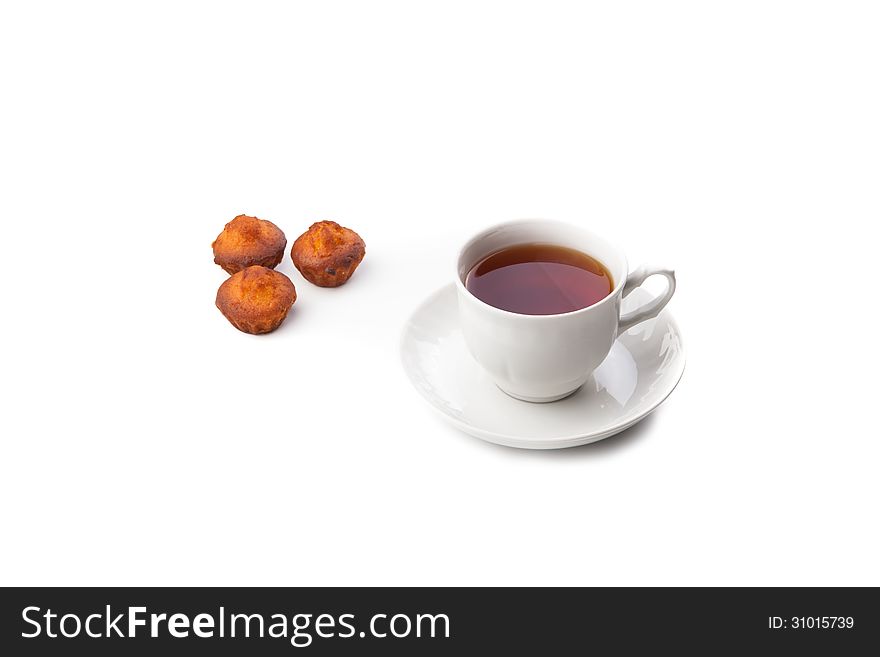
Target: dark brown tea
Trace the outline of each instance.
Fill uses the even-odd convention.
[[[512,246],[489,255],[478,263],[469,271],[465,280],[466,288],[479,299],[492,306],[515,313],[531,315],[547,315],[571,312],[593,305],[610,294],[613,289],[613,282],[609,271],[597,260],[577,250],[550,244],[532,243]]]

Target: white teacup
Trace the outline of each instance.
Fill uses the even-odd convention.
[[[466,343],[473,357],[486,369],[500,389],[515,398],[532,402],[549,402],[564,398],[577,390],[606,357],[618,335],[637,324],[658,315],[673,295],[676,285],[674,272],[668,269],[641,267],[630,273],[623,253],[590,231],[556,221],[542,220],[520,220],[500,224],[482,231],[465,244],[458,255],[456,277],[460,322]],[[600,261],[611,274],[614,287],[610,294],[595,304],[576,311],[553,315],[528,315],[511,312],[494,307],[477,298],[465,286],[467,274],[483,258],[504,248],[527,243],[547,243],[576,249]],[[621,299],[654,274],[666,277],[668,286],[664,294],[651,300],[636,310],[620,315]]]

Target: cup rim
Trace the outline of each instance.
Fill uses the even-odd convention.
[[[459,249],[455,263],[455,284],[460,293],[464,293],[483,307],[502,315],[539,321],[572,316],[596,309],[611,301],[622,290],[629,272],[627,259],[623,251],[614,243],[588,229],[563,221],[553,219],[531,218],[523,218],[500,222],[482,229],[465,242]],[[611,292],[599,301],[586,307],[564,313],[548,314],[543,315],[519,313],[502,309],[492,305],[475,296],[465,285],[460,275],[460,264],[465,250],[488,233],[508,226],[528,223],[561,226],[585,232],[603,241],[617,253],[623,264],[623,275],[617,280]]]

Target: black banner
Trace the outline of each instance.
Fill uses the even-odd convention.
[[[740,588],[589,588],[262,588],[15,588],[2,590],[0,655],[88,654],[93,655],[160,654],[164,656],[206,654],[289,655],[298,654],[327,655],[362,654],[409,655],[470,654],[477,650],[496,654],[584,654],[596,648],[626,654],[651,648],[675,654],[712,654],[734,650],[796,651],[800,654],[860,654],[868,646],[878,647],[880,604],[876,589],[808,588],[770,589]]]

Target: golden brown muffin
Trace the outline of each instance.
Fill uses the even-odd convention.
[[[256,265],[273,268],[279,264],[283,257],[287,242],[284,233],[272,222],[245,215],[239,215],[227,224],[212,245],[215,263],[219,265],[228,273],[233,274],[249,266]]]
[[[349,279],[365,256],[365,243],[357,233],[332,221],[321,221],[314,224],[304,233],[295,240],[291,252],[291,256],[296,267],[307,280],[316,285],[323,287],[334,287],[342,285]]]
[[[217,291],[216,305],[233,326],[246,333],[257,334],[267,333],[274,330],[283,322],[296,299],[295,285],[282,273],[257,265],[248,267],[234,274],[223,283]]]

